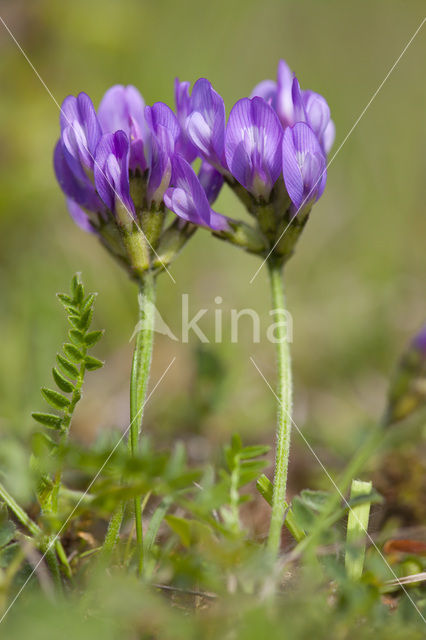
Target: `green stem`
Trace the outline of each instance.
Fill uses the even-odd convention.
[[[5,487],[0,483],[0,496],[6,504],[14,514],[21,524],[25,526],[32,535],[36,538],[40,538],[42,535],[42,531],[38,526],[27,514],[14,499],[9,493]]]
[[[279,552],[282,526],[284,521],[286,505],[286,491],[290,445],[292,401],[292,382],[290,352],[287,337],[287,328],[281,316],[276,324],[276,340],[278,375],[277,395],[278,401],[275,468],[270,529],[267,544],[268,549],[276,556]],[[280,312],[280,316],[286,313],[282,277],[282,264],[271,260],[268,265],[269,269],[272,301],[273,309]]]
[[[9,493],[5,487],[0,482],[0,496],[22,525],[25,526],[35,539],[42,550],[44,552],[47,548],[43,532],[39,526],[34,522]],[[66,569],[68,577],[71,577],[71,570],[60,540],[56,539],[55,545],[61,560]],[[59,570],[54,550],[49,549],[48,554],[49,558],[46,557],[53,572],[55,577],[55,581],[58,581]]]
[[[130,384],[130,423],[129,448],[132,455],[137,455],[139,447],[139,440],[142,424],[150,371],[153,345],[155,312],[155,278],[149,271],[141,282],[139,299],[139,322],[133,359]],[[138,573],[141,574],[143,569],[144,555],[142,520],[142,510],[140,497],[136,497],[134,502],[136,531],[138,554]]]

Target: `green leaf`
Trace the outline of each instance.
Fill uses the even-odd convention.
[[[265,474],[263,474],[257,479],[256,486],[259,492],[265,500],[270,506],[272,505],[273,493],[273,484]]]
[[[79,375],[79,371],[75,365],[73,364],[68,360],[60,354],[57,354],[57,361],[61,368],[63,372],[71,377],[71,378],[76,379]]]
[[[95,299],[95,294],[89,294],[85,300],[84,301],[81,308],[81,312],[84,313],[91,309],[94,303]]]
[[[65,294],[62,293],[58,293],[56,294],[59,300],[66,306],[73,305],[73,299],[69,296]]]
[[[31,446],[32,444],[32,451],[38,462],[44,456],[49,453],[54,449],[58,447],[58,443],[53,440],[49,435],[43,432],[35,432],[32,437]]]
[[[41,390],[41,392],[46,401],[52,406],[57,409],[62,410],[70,404],[70,400],[61,394],[53,390],[43,387]]]
[[[85,312],[81,314],[80,319],[80,328],[85,331],[89,328],[92,321],[93,313],[93,308],[89,307]]]
[[[20,543],[13,543],[5,547],[0,550],[0,569],[6,569],[11,563],[17,553],[19,553],[20,547]]]
[[[75,298],[77,294],[78,287],[81,286],[79,274],[75,274],[72,279],[71,284],[71,292],[73,296],[73,298]]]
[[[68,316],[68,320],[72,326],[73,327],[79,329],[80,329],[81,325],[81,320],[80,315],[76,314],[71,314]]]
[[[83,360],[83,356],[81,352],[73,345],[69,343],[65,343],[63,346],[63,350],[65,354],[68,358],[74,362],[80,362]]]
[[[69,336],[71,341],[78,347],[82,347],[85,345],[85,341],[84,334],[78,329],[71,329],[69,332]]]
[[[242,460],[250,459],[265,455],[269,452],[271,446],[263,445],[256,445],[250,446],[244,447],[239,453],[241,461]]]
[[[179,537],[182,543],[186,547],[190,547],[191,543],[191,526],[189,521],[179,517],[172,515],[165,516],[165,520],[170,527]]]
[[[297,497],[299,501],[303,503],[307,508],[315,512],[319,513],[323,510],[327,503],[330,497],[330,492],[315,490],[305,489],[301,491],[301,495]]]
[[[58,387],[63,391],[67,393],[71,393],[74,389],[74,385],[67,379],[54,367],[52,370],[52,374],[55,381]]]
[[[101,368],[104,364],[104,362],[98,359],[91,356],[86,356],[85,359],[85,366],[88,371],[92,371]]]
[[[84,290],[83,286],[80,282],[75,289],[74,298],[74,302],[79,305],[80,305],[83,300],[84,296]]]
[[[84,339],[85,344],[89,347],[91,347],[95,344],[100,340],[104,333],[104,331],[102,330],[96,330],[91,332],[87,333]]]
[[[12,521],[8,520],[8,521],[3,523],[0,527],[0,548],[3,547],[10,542],[13,538],[16,530],[16,526]]]
[[[30,415],[38,422],[49,428],[56,429],[61,429],[61,418],[58,416],[52,414],[36,412],[34,412]]]

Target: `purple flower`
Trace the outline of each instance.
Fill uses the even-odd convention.
[[[303,206],[307,206],[320,197],[324,190],[326,182],[326,159],[321,146],[315,134],[307,124],[300,122],[291,127],[287,127],[284,132],[282,147],[282,161],[284,182],[288,193],[295,208],[296,212]]]
[[[277,84],[275,81],[269,80],[264,80],[257,85],[253,90],[249,98],[257,97],[261,97],[276,110]]]
[[[147,194],[148,204],[154,203],[158,206],[161,202],[165,191],[169,185],[172,171],[171,159],[175,151],[176,144],[180,133],[180,127],[177,118],[171,109],[163,103],[157,102],[151,107],[145,107],[145,116],[151,135],[151,140],[149,158],[149,165],[150,169],[148,179]]]
[[[209,203],[212,204],[216,200],[223,185],[224,181],[223,175],[216,170],[211,164],[204,160],[201,164],[198,175],[198,179],[204,190]]]
[[[68,162],[75,173],[84,174],[84,169],[92,171],[94,166],[94,159],[97,146],[102,134],[101,127],[92,102],[88,95],[84,93],[80,93],[77,97],[72,96],[68,96],[63,102],[60,115],[61,137],[65,154]]]
[[[335,131],[334,123],[330,118],[330,109],[324,97],[317,93],[308,90],[303,92],[302,96],[304,109],[306,117],[306,121],[317,136],[319,141],[326,153],[328,153],[332,146],[334,141]]]
[[[96,232],[90,221],[89,217],[83,208],[82,208],[72,199],[67,197],[66,202],[68,210],[74,222],[83,230],[89,232],[96,233]]]
[[[308,124],[317,136],[320,143],[325,153],[329,152],[334,142],[335,132],[334,124],[330,117],[330,111],[326,100],[319,94],[309,90],[302,91],[296,77],[284,60],[279,60],[276,83],[270,80],[263,81],[256,86],[251,95],[262,97],[275,109],[284,128],[292,126],[298,122],[304,122]]]
[[[424,358],[426,358],[426,323],[415,337],[412,342],[412,347],[413,345],[414,349],[421,353]]]
[[[181,129],[176,145],[176,152],[183,156],[189,163],[193,162],[198,154],[197,148],[193,145],[188,136],[186,130],[186,121],[192,110],[191,103],[191,98],[189,92],[190,82],[180,82],[177,77],[175,80],[175,98],[177,118]]]
[[[94,173],[97,192],[110,211],[117,213],[123,212],[128,215],[135,215],[134,205],[130,196],[129,179],[129,141],[126,135],[123,131],[118,131],[114,133],[104,134],[101,139],[97,147]]]
[[[148,132],[144,114],[145,103],[139,91],[133,86],[115,85],[108,90],[102,99],[98,109],[98,117],[103,133],[112,133],[121,130],[125,132],[130,142],[130,157],[129,166],[132,171],[138,168],[143,172],[147,167],[144,149],[147,140]]]
[[[186,121],[186,128],[187,134],[192,143],[203,157],[211,162],[217,169],[224,166],[225,113],[225,108],[223,99],[213,88],[208,80],[201,78],[194,85],[191,96],[191,112]]]
[[[225,230],[227,226],[226,218],[217,213],[211,209],[207,196],[201,184],[192,168],[189,164],[183,157],[176,154],[173,158],[173,187],[168,188],[164,196],[164,201],[167,207],[180,217],[185,220],[194,224],[216,230]]]
[[[232,175],[251,193],[257,198],[261,197],[267,200],[273,186],[281,172],[281,166],[282,153],[281,149],[282,133],[282,128],[275,111],[261,98],[255,97],[251,99],[245,98],[238,101],[231,110],[225,136],[225,154],[227,164]]]
[[[280,60],[278,64],[277,77],[277,86],[276,109],[283,127],[292,126],[297,120],[295,111],[300,105],[298,104],[294,105],[294,97],[297,101],[297,88],[301,89],[293,83],[295,76],[284,60]]]
[[[67,197],[68,208],[71,215],[78,225],[84,229],[94,231],[84,210],[101,213],[105,213],[105,207],[97,194],[93,185],[84,171],[78,171],[74,173],[70,166],[69,159],[69,155],[65,150],[61,139],[59,140],[55,148],[54,155],[54,168],[56,176],[61,188]],[[71,165],[76,166],[73,161]]]

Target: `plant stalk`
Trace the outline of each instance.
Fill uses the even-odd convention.
[[[137,455],[145,405],[151,364],[154,334],[155,308],[155,277],[148,271],[141,281],[140,292],[138,297],[139,305],[139,319],[130,382],[130,420],[129,449],[132,455]],[[137,543],[138,573],[141,574],[143,570],[144,554],[141,499],[137,496],[134,501],[135,519]]]
[[[280,549],[281,533],[285,517],[286,505],[286,490],[290,447],[292,400],[292,378],[290,352],[287,337],[287,328],[282,318],[286,313],[282,274],[282,263],[275,261],[268,262],[273,310],[280,313],[279,320],[276,325],[276,345],[278,376],[278,381],[276,394],[278,399],[277,416],[276,448],[271,517],[267,548],[276,557]]]

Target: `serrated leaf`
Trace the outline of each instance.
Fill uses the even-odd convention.
[[[43,396],[48,403],[55,408],[61,410],[65,408],[70,405],[70,400],[61,394],[51,389],[43,387],[41,390]]]
[[[0,548],[4,547],[7,544],[13,539],[16,530],[16,526],[12,521],[8,520],[8,521],[3,523],[0,527]]]
[[[33,419],[40,423],[49,428],[56,429],[60,429],[61,425],[61,418],[53,414],[43,413],[38,412],[34,412],[30,415],[32,415]]]
[[[104,365],[104,362],[98,359],[91,356],[86,356],[85,361],[85,366],[88,371],[93,371],[100,368]]]
[[[71,329],[69,332],[69,336],[71,341],[78,347],[81,347],[85,345],[85,341],[84,334],[78,329]]]
[[[100,340],[104,333],[104,331],[102,330],[96,330],[91,332],[87,333],[84,339],[85,344],[89,347],[91,347],[95,344]]]
[[[63,350],[65,354],[68,358],[74,362],[80,362],[83,360],[83,356],[81,352],[75,346],[70,343],[65,343],[63,346]]]
[[[65,374],[70,376],[71,378],[76,379],[79,375],[79,371],[75,365],[73,364],[63,356],[61,354],[57,354],[57,361],[62,370]]]
[[[74,389],[74,385],[67,379],[55,368],[52,369],[52,374],[55,381],[58,387],[63,391],[67,393],[71,393]]]

